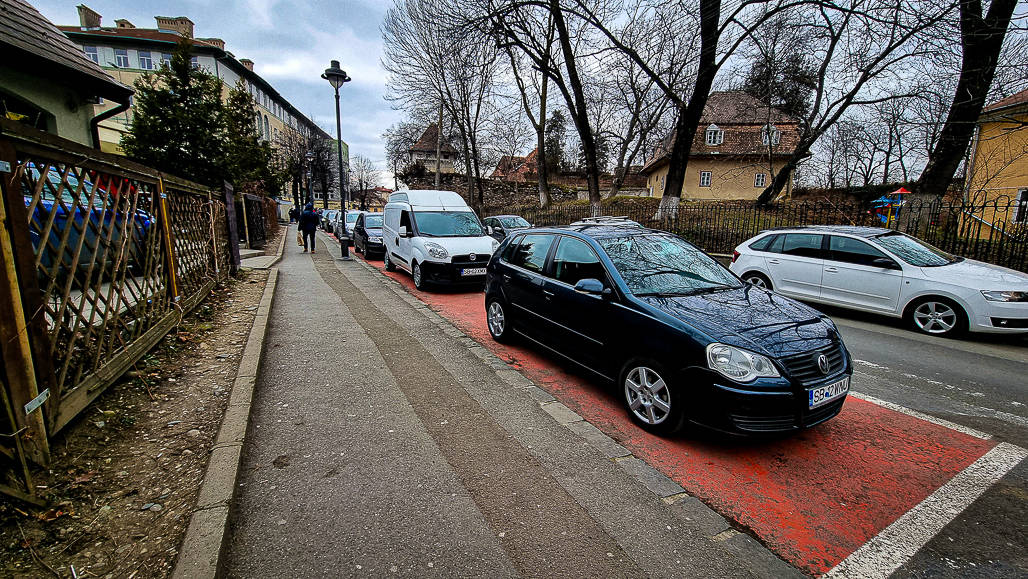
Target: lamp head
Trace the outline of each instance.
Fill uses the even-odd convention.
[[[333,87],[337,89],[345,83],[352,80],[339,66],[339,61],[332,59],[330,68],[327,68],[321,78],[328,80]]]

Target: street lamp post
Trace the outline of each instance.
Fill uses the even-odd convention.
[[[339,100],[339,88],[345,83],[352,79],[339,66],[339,61],[332,60],[329,68],[325,70],[322,78],[328,80],[334,89],[335,93],[335,106],[337,130],[337,150],[338,180],[340,192],[341,209],[343,213],[342,228],[342,236],[337,232],[341,245],[341,259],[350,260],[348,247],[349,243],[349,236],[345,226],[345,218],[349,193],[344,186],[344,179],[342,162],[340,109]]]
[[[312,187],[313,167],[313,162],[314,156],[313,152],[308,151],[305,155],[307,183],[307,192],[305,205],[309,203],[313,203],[313,191]]]

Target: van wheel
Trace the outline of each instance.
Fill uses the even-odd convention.
[[[641,358],[637,358],[628,361],[622,368],[619,381],[622,391],[622,400],[633,421],[643,429],[656,434],[671,434],[680,429],[684,420],[684,400],[680,392],[674,388],[670,382],[670,376],[662,366],[654,361]]]
[[[396,267],[390,258],[388,249],[386,250],[383,257],[383,263],[385,271],[390,272],[396,272]]]
[[[424,278],[420,264],[414,261],[412,268],[412,275],[415,287],[420,291],[425,291],[427,286],[427,282]]]

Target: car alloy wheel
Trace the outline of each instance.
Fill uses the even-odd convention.
[[[913,323],[917,329],[928,334],[939,335],[949,334],[958,328],[960,320],[960,314],[947,303],[932,300],[921,303],[913,311]]]
[[[660,427],[672,414],[672,401],[670,391],[667,384],[657,371],[647,366],[637,365],[627,372],[624,381],[624,392],[627,405],[636,418],[644,424],[653,427]]]
[[[753,286],[765,289],[771,289],[771,285],[769,281],[763,275],[752,273],[748,274],[744,277],[744,281],[749,283]]]
[[[499,342],[504,342],[509,338],[508,321],[504,307],[500,301],[493,299],[488,303],[487,310],[487,324],[491,335],[493,339]]]

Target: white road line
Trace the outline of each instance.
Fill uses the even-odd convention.
[[[904,514],[823,576],[827,579],[858,577],[863,579],[886,578],[906,562],[957,516],[982,495],[987,489],[1028,456],[1028,450],[1006,443],[1000,443],[929,496],[912,509]]]
[[[850,395],[886,408],[932,423],[984,440],[992,439],[991,435],[977,430],[923,413],[862,393],[851,391]]]

